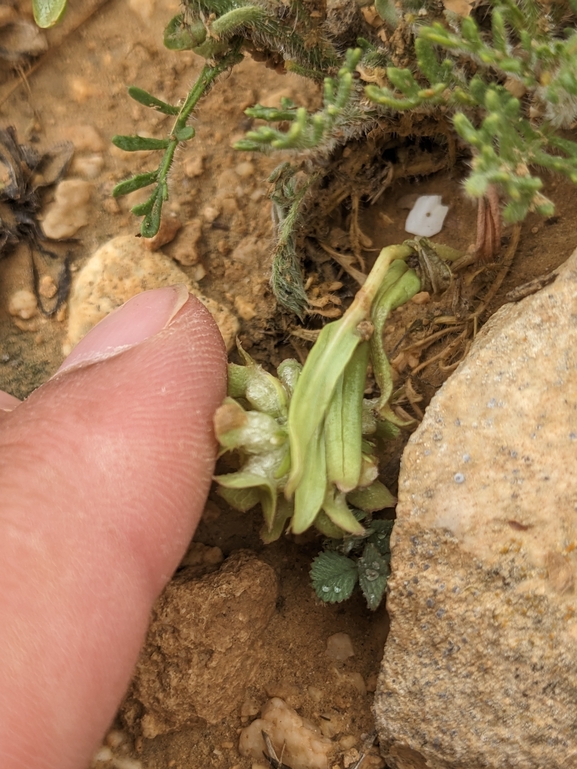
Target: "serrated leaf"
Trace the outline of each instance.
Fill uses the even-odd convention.
[[[159,139],[147,137],[143,137],[138,135],[116,135],[112,137],[112,143],[118,148],[128,152],[143,151],[166,149],[169,144],[169,139]]]
[[[67,0],[33,0],[33,12],[35,21],[38,26],[42,28],[48,28],[56,24],[62,16],[66,8]]]
[[[143,89],[132,86],[128,88],[128,95],[136,101],[146,107],[155,109],[163,114],[172,115],[178,115],[180,111],[180,107],[173,106],[155,97],[151,94]]]
[[[113,197],[117,197],[122,196],[155,183],[157,181],[158,173],[159,172],[155,171],[142,174],[136,175],[125,181],[119,183],[113,188],[112,193]]]
[[[390,536],[395,522],[391,520],[385,520],[377,519],[372,521],[367,530],[372,532],[367,538],[367,543],[375,546],[382,556],[390,555]]]
[[[390,571],[389,566],[390,559],[380,553],[375,545],[369,543],[365,548],[362,556],[358,561],[358,567],[359,583],[362,591],[366,599],[369,609],[376,610],[380,604],[385,591]]]
[[[319,598],[328,603],[334,603],[344,601],[351,596],[358,578],[357,566],[353,560],[330,550],[322,553],[314,559],[311,569],[311,578],[314,590]]]

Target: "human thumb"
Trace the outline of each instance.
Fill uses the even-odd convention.
[[[104,320],[83,339],[57,374],[12,411],[0,412],[0,716],[0,765],[5,769],[82,769],[112,719],[126,688],[145,633],[151,605],[179,562],[202,512],[216,458],[211,416],[226,393],[226,358],[223,344],[211,316],[182,286],[142,293]]]

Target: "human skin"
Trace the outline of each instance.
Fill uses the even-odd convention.
[[[150,609],[183,555],[201,515],[213,473],[216,450],[211,417],[226,393],[226,354],[218,331],[208,312],[180,286],[141,294],[103,321],[74,350],[61,371],[21,403],[5,393],[0,394],[0,762],[1,769],[84,769],[110,723],[125,691],[145,635]]]

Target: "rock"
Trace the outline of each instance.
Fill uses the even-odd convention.
[[[102,171],[104,164],[104,159],[102,154],[97,153],[83,156],[75,156],[72,162],[71,169],[71,173],[79,175],[87,179],[92,180],[96,179]]]
[[[196,265],[200,257],[197,246],[202,234],[202,230],[203,220],[199,217],[195,217],[184,226],[172,251],[172,258],[185,266]]]
[[[178,232],[182,227],[182,223],[175,214],[164,216],[161,220],[159,229],[156,235],[151,238],[143,238],[145,248],[150,251],[154,251],[159,250],[165,245],[172,242]]]
[[[89,206],[92,187],[89,182],[79,179],[67,179],[59,183],[56,189],[54,202],[47,211],[42,224],[43,231],[47,237],[55,240],[70,238],[77,233],[79,229],[88,224],[90,220],[89,213]]]
[[[106,144],[102,138],[96,127],[90,124],[73,124],[62,128],[61,132],[62,138],[69,140],[74,144],[75,152],[80,153],[92,153],[91,154],[103,152],[106,148]]]
[[[89,259],[73,280],[69,301],[68,335],[62,349],[66,356],[70,351],[96,323],[133,296],[146,290],[179,283],[186,284],[190,292],[199,298],[211,313],[217,324],[228,349],[232,348],[239,326],[237,318],[224,306],[202,295],[199,289],[173,261],[159,252],[149,252],[140,238],[128,235],[114,237],[98,249]]]
[[[347,633],[340,632],[332,635],[327,639],[327,643],[326,654],[332,659],[341,662],[345,661],[354,655],[354,650],[351,638]]]
[[[12,293],[8,298],[8,311],[10,315],[27,320],[33,318],[38,312],[37,299],[33,292],[27,289],[19,289]]]
[[[275,697],[269,700],[262,710],[261,717],[241,731],[239,742],[239,751],[241,755],[256,760],[262,759],[264,752],[266,755],[266,747],[262,732],[267,734],[279,759],[293,769],[327,769],[329,757],[334,748],[332,741],[324,736],[312,725],[302,718],[280,698]]]
[[[432,401],[421,425],[409,441],[402,462],[396,523],[392,537],[392,571],[387,606],[392,621],[376,695],[375,713],[382,752],[390,769],[506,769],[564,769],[577,766],[577,612],[574,577],[577,566],[577,476],[574,472],[577,449],[577,252],[573,253],[554,283],[518,304],[505,306],[489,321],[475,341],[469,355]]]
[[[272,568],[247,551],[239,551],[229,557],[219,571],[200,578],[191,578],[188,569],[182,570],[169,584],[153,608],[152,621],[121,716],[133,731],[139,724],[143,735],[148,738],[178,729],[200,718],[214,724],[240,708],[245,699],[245,691],[265,661],[262,657],[261,642],[264,631],[275,610],[278,589],[276,576]]]

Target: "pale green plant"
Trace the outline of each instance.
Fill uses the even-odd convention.
[[[382,250],[372,270],[350,306],[340,319],[324,326],[303,367],[291,358],[280,364],[277,378],[265,371],[240,350],[246,365],[229,364],[229,396],[215,416],[216,433],[223,452],[234,451],[240,455],[240,468],[235,472],[217,476],[222,495],[237,509],[248,510],[260,502],[264,516],[263,537],[267,542],[280,536],[290,518],[290,530],[298,535],[314,525],[329,537],[364,536],[364,529],[352,509],[372,513],[393,504],[393,498],[379,480],[375,448],[377,440],[396,435],[402,422],[390,405],[393,388],[391,370],[383,346],[383,326],[390,312],[407,301],[422,288],[421,277],[405,263],[409,256],[420,255],[418,245],[412,241]],[[381,397],[366,399],[364,394],[369,363]]]

